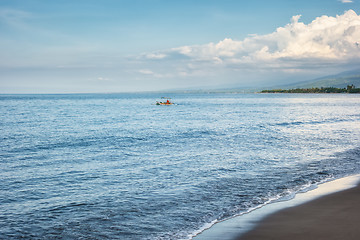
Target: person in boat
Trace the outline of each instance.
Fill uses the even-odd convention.
[[[170,101],[168,99],[166,103],[169,104],[170,104]]]

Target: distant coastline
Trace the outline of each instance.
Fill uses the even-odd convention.
[[[306,88],[286,89],[277,89],[267,90],[263,90],[259,93],[349,93],[353,94],[354,93],[360,93],[360,88],[357,88],[353,85],[349,85],[345,88],[327,87]]]

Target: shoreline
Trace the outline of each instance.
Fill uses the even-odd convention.
[[[358,174],[332,180],[314,185],[305,192],[298,192],[293,198],[289,199],[278,200],[255,209],[247,213],[244,213],[229,219],[222,221],[216,223],[209,228],[204,230],[200,233],[192,238],[195,240],[218,240],[216,239],[230,240],[239,239],[237,240],[258,239],[271,239],[270,236],[261,238],[258,234],[255,238],[250,238],[249,233],[254,234],[254,232],[259,232],[258,227],[265,222],[270,217],[288,209],[295,208],[305,205],[340,192],[341,193],[345,191],[353,189],[358,186],[356,189],[360,188],[358,184],[360,180],[360,174]]]

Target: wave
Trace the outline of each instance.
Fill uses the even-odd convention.
[[[333,123],[348,122],[360,121],[358,120],[360,119],[347,118],[349,119],[338,118],[334,118],[332,119],[328,119],[320,121],[315,120],[305,121],[299,121],[283,122],[272,124],[274,126],[291,126],[308,125],[316,125]]]
[[[308,183],[297,187],[297,189],[286,189],[283,194],[278,194],[268,198],[262,203],[251,207],[238,213],[226,218],[219,220],[217,219],[205,224],[200,228],[196,230],[189,234],[186,238],[181,238],[184,240],[190,240],[196,237],[212,227],[217,224],[228,221],[228,220],[246,215],[262,208],[268,205],[279,202],[289,201],[295,198],[297,194],[301,193],[305,193],[313,190],[318,188],[318,186],[324,183],[330,182],[347,176],[352,176],[350,175],[345,175],[340,177],[340,176],[336,178],[332,177],[328,177],[317,182],[312,183]]]
[[[247,200],[247,204],[236,206],[231,211],[223,212],[220,217],[203,224],[203,226],[189,234],[187,238],[183,239],[191,239],[217,224],[221,222],[226,221],[235,217],[239,217],[261,208],[269,204],[282,201],[288,201],[294,198],[299,193],[304,193],[317,188],[321,184],[349,176],[360,174],[360,148],[355,148],[334,154],[332,157],[317,162],[313,162],[309,164],[303,164],[298,166],[299,169],[294,171],[302,172],[302,176],[296,176],[282,185],[278,185],[278,183],[274,182],[274,188],[269,191],[266,197],[259,195],[259,197]],[[249,195],[237,195],[240,197],[249,197]],[[279,172],[278,175],[283,175],[287,173]],[[340,168],[334,168],[337,164]],[[245,209],[244,206],[248,206]],[[263,191],[266,192],[265,188]]]

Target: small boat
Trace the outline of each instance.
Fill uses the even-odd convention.
[[[157,105],[173,105],[174,103],[170,101],[170,98],[165,98],[166,99],[168,99],[164,102],[160,101],[161,102],[157,101],[156,104]],[[163,98],[164,100],[164,96]]]

